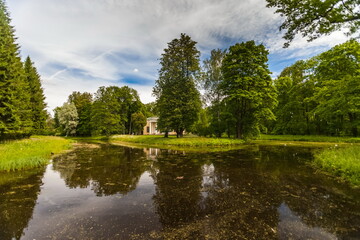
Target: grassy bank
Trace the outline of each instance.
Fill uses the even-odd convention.
[[[35,136],[29,139],[18,140],[0,144],[0,171],[9,171],[27,169],[34,168],[43,165],[47,164],[52,154],[56,154],[61,152],[71,147],[70,140],[58,137],[40,136]]]
[[[360,186],[360,146],[352,146],[344,148],[333,148],[321,151],[315,155],[314,165],[321,168],[323,170],[348,181],[352,183],[353,185]]]
[[[143,144],[148,145],[158,145],[181,146],[197,147],[208,146],[229,146],[240,145],[244,143],[244,141],[239,139],[217,138],[209,138],[193,136],[186,136],[182,138],[176,138],[176,136],[169,136],[168,138],[164,138],[164,136],[156,135],[115,135],[108,140],[113,141],[131,143]]]
[[[329,136],[309,135],[261,135],[259,139],[260,140],[268,140],[289,141],[296,141],[317,142],[325,142],[344,143],[360,143],[360,137],[354,138],[356,137],[335,137]]]

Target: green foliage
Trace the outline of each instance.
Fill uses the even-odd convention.
[[[56,108],[56,116],[57,118],[63,134],[67,136],[74,136],[76,133],[76,128],[78,124],[78,115],[75,104],[71,102],[72,103],[64,103],[62,107],[60,107]]]
[[[277,122],[273,128],[273,132],[277,134],[297,134],[301,135],[313,133],[316,127],[314,121],[312,121],[312,114],[311,112],[315,107],[311,99],[314,93],[314,82],[309,80],[310,79],[309,72],[310,66],[308,62],[304,61],[298,61],[291,66],[284,69],[277,80],[275,80],[275,86],[278,92],[278,106],[274,111],[277,118]]]
[[[343,44],[338,45],[314,58],[316,64],[314,68],[314,79],[316,82],[316,90],[313,98],[318,104],[313,113],[325,120],[328,126],[328,130],[331,134],[340,135],[349,135],[358,136],[360,123],[360,43],[354,40],[351,40]]]
[[[126,86],[120,88],[115,86],[108,87],[100,87],[95,95],[95,100],[93,104],[92,111],[91,125],[93,130],[93,134],[98,135],[104,135],[109,136],[112,134],[127,134],[131,133],[131,118],[132,114],[137,113],[143,111],[143,105],[140,100],[137,92],[133,89]]]
[[[360,108],[360,45],[356,40],[351,40],[343,44],[337,46],[307,61],[299,61],[291,66],[284,69],[275,83],[278,93],[278,98],[279,104],[275,111],[277,122],[271,127],[273,133],[280,134],[306,134],[335,135],[339,136],[346,135],[358,136],[360,122],[359,118]]]
[[[195,79],[200,69],[199,62],[199,57],[200,53],[196,48],[196,42],[185,34],[181,34],[180,39],[175,39],[168,43],[168,48],[165,49],[160,60],[161,68],[159,71],[159,78],[156,82],[153,92],[156,97],[156,102],[159,114],[158,127],[162,131],[167,132],[172,130],[176,131],[178,136],[182,136],[184,130],[189,131],[197,119],[199,110],[201,106],[200,95],[195,84]]]
[[[237,44],[231,46],[223,61],[222,68],[223,80],[220,86],[224,96],[224,101],[236,123],[236,138],[251,138],[258,135],[263,124],[263,121],[276,119],[272,111],[276,104],[276,92],[271,79],[267,64],[267,58],[268,52],[263,45],[256,45],[254,41]]]
[[[144,114],[140,112],[136,113],[134,113],[131,115],[131,119],[132,125],[131,133],[140,134],[141,134],[147,122],[147,120]]]
[[[144,104],[144,106],[145,116],[148,117],[158,116],[158,110],[155,102],[149,102],[151,103]]]
[[[329,0],[325,1],[313,0],[304,1],[290,0],[267,0],[267,7],[273,7],[277,8],[276,13],[280,13],[280,15],[286,17],[284,23],[280,26],[280,30],[286,29],[287,31],[284,36],[287,41],[284,46],[288,47],[290,43],[294,38],[297,33],[301,33],[304,37],[308,36],[309,42],[323,35],[327,35],[337,30],[341,30],[347,27],[348,31],[347,34],[353,34],[358,32],[360,24],[360,19],[359,0]]]
[[[41,84],[40,76],[34,66],[34,64],[28,55],[24,64],[25,75],[27,83],[29,87],[30,98],[31,114],[31,118],[33,125],[33,133],[42,133],[46,126],[47,115],[46,108],[45,98]]]
[[[69,149],[70,145],[70,141],[63,138],[57,137],[47,137],[35,136],[31,138],[24,140],[18,140],[0,144],[0,171],[10,171],[26,169],[38,167],[47,164],[52,154],[59,153],[64,150]]]
[[[78,124],[76,130],[76,134],[79,136],[90,136],[92,128],[91,127],[91,116],[92,98],[92,94],[86,92],[82,93],[78,92],[73,92],[68,98],[68,102],[70,103],[74,103],[75,106],[78,114]]]
[[[12,138],[17,138],[29,136],[31,132],[32,128],[31,114],[29,88],[25,80],[23,65],[19,55],[19,47],[15,42],[14,30],[12,26],[10,26],[10,17],[4,2],[0,0],[0,140]]]
[[[360,186],[360,146],[352,146],[354,147],[340,148],[333,148],[322,151],[316,154],[314,162],[315,166],[319,167],[324,170],[332,174],[348,181],[354,185]]]

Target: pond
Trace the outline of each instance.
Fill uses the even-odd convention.
[[[167,150],[148,148],[143,149],[103,144],[84,143],[73,151],[55,158],[46,168],[18,173],[1,173],[0,182],[0,239],[150,239],[360,239],[360,190],[351,188],[345,183],[339,183],[334,179],[309,167],[313,149],[305,147],[251,145],[238,150],[202,152]]]

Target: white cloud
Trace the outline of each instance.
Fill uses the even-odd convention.
[[[199,49],[204,53],[208,53],[212,48],[228,48],[230,43],[255,39],[270,48],[271,53],[279,54],[286,58],[305,57],[316,49],[322,49],[344,41],[344,37],[341,33],[322,38],[309,44],[303,38],[296,38],[289,49],[282,49],[283,41],[277,29],[282,19],[277,15],[273,14],[274,9],[266,9],[264,0],[251,0],[246,1],[230,0],[225,1],[217,0],[181,0],[177,1],[159,0],[92,0],[90,4],[88,0],[18,0],[8,2],[12,23],[15,27],[23,57],[30,54],[42,77],[49,108],[51,109],[61,105],[72,91],[84,91],[95,92],[98,87],[103,85],[126,84],[126,77],[133,76],[146,80],[147,84],[135,84],[131,86],[138,90],[143,101],[152,101],[151,92],[159,68],[158,61],[163,50],[171,40],[177,37],[183,32],[189,34],[198,44]]]

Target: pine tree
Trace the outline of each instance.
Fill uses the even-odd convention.
[[[23,67],[19,54],[19,47],[15,41],[14,30],[10,23],[10,18],[4,1],[0,0],[0,139],[15,138],[29,136],[32,129],[32,122],[30,116],[31,112],[30,107],[30,96],[28,92],[28,85],[26,84]]]
[[[183,135],[184,130],[191,130],[191,128],[198,118],[198,114],[201,106],[200,95],[195,84],[195,77],[200,70],[199,61],[200,52],[196,49],[196,42],[192,40],[187,34],[181,34],[180,39],[175,39],[168,43],[168,48],[165,49],[160,60],[161,68],[159,71],[159,77],[153,90],[153,91],[157,98],[157,105],[159,113],[158,128],[165,132],[175,130],[178,137]]]
[[[40,76],[37,71],[34,65],[29,56],[28,56],[24,64],[24,68],[27,82],[29,87],[30,99],[31,113],[31,117],[33,124],[33,133],[40,133],[44,129],[46,125],[47,113],[45,109],[46,107],[45,98],[41,84]]]

